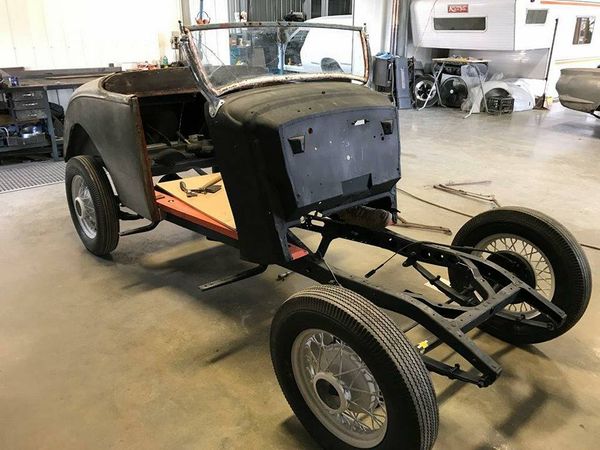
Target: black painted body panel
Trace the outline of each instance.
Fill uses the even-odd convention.
[[[209,121],[210,134],[215,142],[217,160],[226,185],[238,229],[242,258],[262,263],[277,263],[289,259],[286,240],[287,228],[297,222],[303,214],[313,211],[330,213],[356,203],[367,203],[385,197],[392,197],[390,192],[400,177],[400,143],[396,110],[385,97],[362,86],[343,82],[307,82],[251,89],[227,95],[217,115]]]

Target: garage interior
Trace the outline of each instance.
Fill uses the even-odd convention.
[[[21,181],[0,191],[1,272],[0,328],[0,449],[188,448],[193,449],[322,449],[297,419],[280,390],[271,362],[269,336],[273,316],[287,298],[316,282],[274,264],[257,276],[205,292],[199,286],[250,268],[253,264],[241,260],[239,251],[164,220],[150,232],[121,237],[118,247],[107,257],[95,257],[80,243],[65,200],[64,161],[53,161],[62,150],[63,136],[49,136],[44,146],[0,153],[0,188],[25,169],[41,180]],[[488,210],[510,205],[540,210],[565,226],[583,247],[594,280],[600,276],[600,237],[595,220],[600,220],[600,159],[600,123],[595,116],[564,107],[555,88],[562,68],[596,68],[600,63],[600,32],[591,30],[591,56],[569,59],[560,40],[552,46],[554,22],[549,14],[549,45],[532,51],[531,60],[543,53],[548,63],[536,66],[527,88],[536,105],[526,110],[491,114],[429,104],[418,106],[414,90],[394,87],[393,71],[409,68],[408,59],[435,78],[433,59],[454,57],[453,50],[415,46],[412,14],[419,11],[408,2],[314,1],[151,1],[122,8],[145,19],[136,26],[150,30],[132,38],[130,50],[117,49],[118,59],[92,39],[115,43],[127,39],[125,18],[119,18],[113,32],[105,28],[79,42],[80,49],[91,54],[71,65],[72,52],[61,58],[35,60],[35,51],[28,53],[40,10],[49,17],[59,17],[46,0],[29,0],[24,11],[20,1],[0,0],[0,25],[13,25],[0,27],[0,66],[11,79],[17,72],[26,87],[30,70],[36,83],[49,71],[68,85],[54,93],[46,87],[47,101],[68,108],[74,80],[86,82],[117,68],[139,70],[178,57],[171,44],[179,19],[188,24],[209,19],[211,23],[282,19],[292,11],[307,21],[351,14],[354,24],[367,24],[374,65],[387,68],[389,86],[368,83],[384,97],[394,90],[400,126],[402,180],[397,185],[397,202],[401,217],[411,223],[448,228],[453,235],[413,228],[390,228],[415,240],[448,244],[469,218]],[[475,328],[468,335],[503,367],[502,376],[486,389],[431,373],[440,413],[436,449],[596,449],[600,440],[600,339],[594,331],[600,317],[599,295],[594,288],[585,314],[575,327],[553,341],[516,347]],[[388,250],[335,240],[327,256],[327,264],[361,278],[391,256]],[[373,275],[372,283],[427,294],[436,290],[396,256]],[[598,2],[534,2],[539,10],[547,3],[577,3],[574,12],[559,4],[560,27],[567,22],[569,46],[573,40],[573,27],[587,26],[578,19],[600,10]],[[85,25],[100,3],[70,1],[69,19]],[[456,354],[443,345],[432,352],[438,359],[452,361]],[[475,46],[461,54],[481,61],[490,58]],[[479,199],[442,190],[440,185],[478,193]],[[315,235],[299,230],[299,234],[312,249],[319,245]],[[392,312],[393,321],[402,329],[410,321]],[[402,56],[397,67],[379,51]],[[121,221],[121,231],[140,225]],[[450,2],[461,8],[476,1]]]

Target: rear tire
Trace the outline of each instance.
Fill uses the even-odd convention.
[[[277,378],[287,400],[299,420],[318,443],[325,448],[352,450],[360,448],[427,450],[432,448],[438,433],[438,410],[435,395],[429,374],[420,356],[392,320],[367,300],[354,292],[335,286],[317,286],[297,293],[285,302],[274,317],[271,330],[271,356]]]
[[[590,266],[583,250],[571,233],[557,221],[539,212],[524,208],[499,208],[482,213],[470,220],[459,230],[453,241],[453,245],[480,248],[502,253],[504,257],[481,253],[482,258],[494,258],[493,261],[501,265],[503,260],[512,259],[516,263],[513,267],[521,265],[521,270],[512,272],[534,287],[567,314],[566,322],[552,330],[527,325],[527,319],[515,327],[514,323],[495,316],[483,324],[480,328],[503,341],[518,345],[538,343],[551,340],[565,333],[581,319],[589,303],[592,283]],[[466,287],[464,272],[455,266],[448,270],[451,286],[460,291]],[[526,316],[531,320],[535,319],[536,310],[526,311]],[[523,310],[511,312],[510,306],[504,311],[513,314],[523,314]],[[549,268],[540,273],[545,264]],[[501,244],[503,236],[507,245]]]
[[[82,155],[71,158],[67,163],[65,181],[67,199],[72,220],[78,234],[85,247],[92,253],[98,256],[105,256],[116,248],[119,238],[119,205],[103,167],[97,160],[90,156]]]

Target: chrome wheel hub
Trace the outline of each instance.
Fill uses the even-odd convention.
[[[89,188],[81,175],[75,175],[71,182],[71,195],[76,217],[84,234],[90,239],[94,239],[97,234],[97,223],[96,214]]]
[[[377,382],[367,366],[351,347],[337,337],[323,330],[311,329],[304,331],[297,336],[292,347],[292,366],[295,380],[304,399],[311,410],[323,425],[332,433],[347,444],[360,448],[371,448],[381,443],[387,430],[387,413],[383,396]]]

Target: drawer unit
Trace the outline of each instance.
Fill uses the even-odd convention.
[[[0,88],[0,98],[4,99],[8,107],[9,117],[3,116],[2,122],[17,127],[17,133],[9,137],[0,131],[0,154],[16,151],[24,153],[29,153],[35,149],[45,149],[51,146],[53,159],[58,160],[58,150],[46,88],[42,85],[33,85],[27,86],[6,87]],[[28,132],[27,127],[33,124],[43,128],[44,133]],[[23,134],[29,137],[22,137]]]
[[[32,91],[21,91],[11,92],[10,95],[13,101],[17,102],[21,101],[42,100],[44,99],[44,91],[40,90],[34,90]]]
[[[10,104],[10,108],[16,111],[19,111],[33,109],[45,109],[46,105],[43,99],[38,100],[36,99],[28,99],[30,100],[18,101],[13,100]]]
[[[13,114],[16,119],[20,121],[22,120],[47,119],[48,117],[46,111],[43,109],[29,109],[25,110],[13,110]]]
[[[9,109],[13,117],[17,120],[38,120],[47,119],[48,115],[47,111],[48,107],[47,100],[43,90],[33,90],[29,91],[25,90],[18,90],[8,93],[7,97]]]

